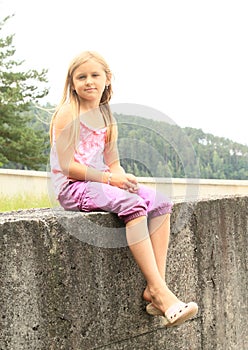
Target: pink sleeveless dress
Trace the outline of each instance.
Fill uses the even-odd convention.
[[[104,211],[116,213],[120,219],[127,223],[127,222],[140,216],[146,216],[150,218],[166,214],[171,212],[173,204],[168,198],[152,189],[145,186],[140,185],[137,195],[114,186],[97,182],[87,181],[73,181],[63,174],[59,164],[58,156],[56,150],[56,142],[54,142],[50,155],[51,179],[53,184],[54,190],[61,205],[65,210],[82,211],[86,212],[103,210]],[[104,151],[106,136],[106,128],[96,130],[86,125],[81,120],[80,125],[80,141],[77,150],[74,155],[74,160],[79,163],[92,167],[101,171],[109,171],[109,167],[104,162]]]

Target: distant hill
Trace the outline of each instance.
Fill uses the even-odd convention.
[[[248,146],[233,142],[232,140],[204,133],[201,129],[197,129],[188,127],[182,128],[168,121],[149,119],[149,115],[143,117],[123,114],[114,112],[114,115],[118,123],[118,128],[119,134],[118,143],[121,163],[127,172],[133,173],[137,176],[168,177],[181,178],[241,179],[248,180]],[[48,163],[49,145],[49,125],[53,108],[49,103],[46,106],[39,108],[32,106],[29,114],[34,116],[31,127],[37,129],[42,129],[47,136],[44,140],[44,148],[43,152],[47,158]],[[41,168],[35,170],[47,170],[47,164],[43,164]],[[16,167],[16,164],[6,164],[7,167]],[[18,168],[22,168],[20,163]]]
[[[225,138],[215,136],[211,134],[206,134],[202,130],[188,127],[184,128],[162,121],[157,121],[150,119],[137,116],[133,116],[114,113],[116,119],[118,123],[119,135],[119,144],[120,156],[122,164],[127,171],[133,173],[137,176],[172,177],[202,178],[223,179],[248,179],[248,146],[237,143]]]

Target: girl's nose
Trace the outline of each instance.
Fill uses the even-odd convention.
[[[90,76],[88,78],[87,76],[86,83],[88,85],[92,83],[92,80]]]

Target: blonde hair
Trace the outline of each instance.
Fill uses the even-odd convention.
[[[78,95],[76,93],[73,86],[73,75],[76,69],[82,64],[86,62],[90,59],[94,59],[96,61],[101,64],[106,74],[106,77],[111,81],[112,74],[110,69],[104,58],[101,55],[94,51],[86,51],[81,53],[72,60],[69,66],[64,87],[62,98],[55,111],[52,117],[50,127],[50,139],[52,144],[53,138],[53,127],[54,121],[57,115],[60,110],[66,103],[70,103],[72,107],[73,115],[73,121],[71,129],[72,130],[71,135],[70,144],[74,144],[75,148],[77,147],[77,143],[79,135],[79,113],[80,107]],[[99,107],[101,112],[103,116],[104,121],[107,128],[107,136],[106,143],[113,143],[116,139],[116,129],[114,126],[115,122],[113,117],[109,106],[109,102],[112,96],[112,87],[111,82],[103,93],[101,98]]]

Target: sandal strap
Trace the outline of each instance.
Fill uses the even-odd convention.
[[[166,312],[165,311],[164,316],[169,323],[173,323],[182,312],[184,309],[188,307],[188,305],[183,302],[179,302],[172,305],[172,306],[168,308]]]

